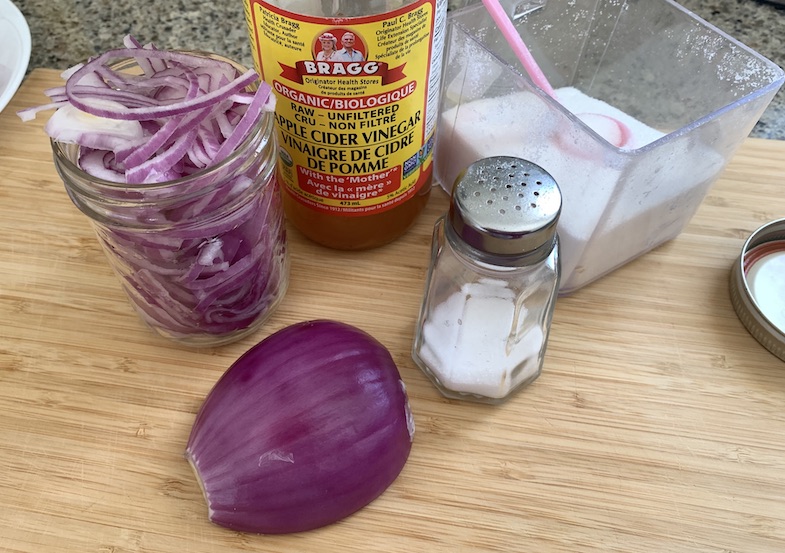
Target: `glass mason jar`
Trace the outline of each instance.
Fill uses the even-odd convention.
[[[90,219],[100,244],[131,303],[144,322],[161,336],[194,347],[218,346],[237,340],[257,330],[281,302],[287,288],[289,268],[283,210],[276,174],[276,151],[273,113],[266,112],[243,143],[220,163],[185,177],[158,183],[130,185],[99,179],[78,167],[79,146],[51,141],[55,166],[73,203]],[[112,67],[134,72],[135,62],[129,60]]]
[[[433,234],[432,257],[413,347],[413,359],[445,397],[492,403],[502,402],[518,389],[534,381],[541,373],[559,282],[559,252],[556,228],[561,208],[561,194],[555,181],[537,165],[516,158],[495,157],[473,163],[455,183],[449,213],[437,221]]]

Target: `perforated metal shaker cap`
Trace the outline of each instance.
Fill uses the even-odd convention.
[[[540,166],[519,158],[502,156],[482,159],[470,165],[458,178],[453,188],[449,219],[456,233],[469,245],[486,253],[503,256],[518,256],[527,254],[547,245],[549,250],[554,238],[562,204],[561,192],[554,178]]]

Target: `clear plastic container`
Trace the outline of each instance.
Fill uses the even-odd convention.
[[[558,101],[534,86],[481,3],[450,12],[435,160],[437,180],[448,192],[459,173],[475,160],[500,155],[523,157],[545,168],[560,184],[565,201],[559,227],[562,252],[562,294],[571,293],[681,233],[739,145],[745,139],[785,80],[782,69],[670,0],[619,2],[612,0],[522,2],[528,11],[514,23],[557,94]],[[610,120],[604,117],[609,105],[617,109]],[[590,103],[586,96],[605,104]]]
[[[79,146],[52,142],[55,165],[73,202],[91,221],[98,239],[123,288],[140,317],[159,335],[190,346],[201,347],[222,345],[239,339],[258,329],[281,301],[287,288],[289,268],[283,210],[275,169],[276,154],[273,114],[266,113],[251,134],[232,154],[219,164],[184,178],[160,183],[128,185],[99,179],[83,171],[78,165]],[[135,72],[137,64],[129,59],[115,68]]]

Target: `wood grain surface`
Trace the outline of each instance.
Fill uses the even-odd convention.
[[[135,315],[106,263],[85,217],[70,203],[53,166],[42,120],[22,124],[13,111],[45,101],[40,90],[58,83],[56,71],[35,70],[0,119],[0,553],[17,553],[412,552],[677,552],[756,553],[785,551],[785,366],[746,332],[730,305],[727,288],[730,267],[747,235],[764,222],[785,216],[785,143],[748,139],[683,235],[557,303],[551,340],[542,377],[501,407],[445,401],[412,362],[410,348],[427,265],[433,222],[447,204],[439,189],[413,231],[390,246],[361,254],[326,251],[291,231],[292,277],[288,295],[264,329],[237,344],[209,350],[190,350],[155,337]],[[391,350],[409,390],[417,431],[411,456],[400,477],[383,496],[352,517],[324,529],[287,537],[236,534],[209,523],[203,498],[182,452],[201,400],[225,369],[255,342],[288,324],[314,318],[335,318],[368,330]]]

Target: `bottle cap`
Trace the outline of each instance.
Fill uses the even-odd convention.
[[[739,257],[734,264],[731,271],[730,294],[732,303],[741,321],[748,330],[759,342],[776,356],[785,361],[785,219],[779,219],[757,229],[746,241]]]
[[[541,167],[531,162],[513,157],[500,156],[482,159],[470,165],[457,179],[453,188],[449,219],[454,230],[466,243],[480,251],[500,256],[519,256],[528,254],[544,246],[553,244],[562,203],[561,191],[553,177]]]

